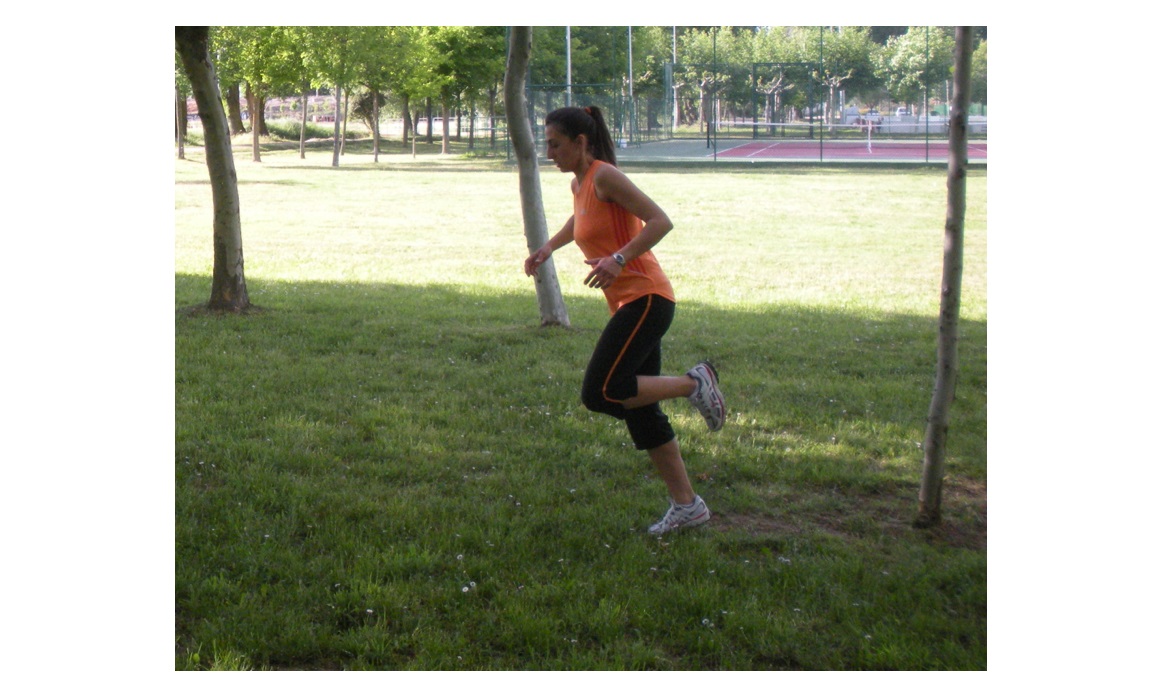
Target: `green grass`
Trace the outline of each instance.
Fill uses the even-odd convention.
[[[237,317],[205,314],[211,262],[211,203],[204,165],[175,160],[176,490],[176,667],[183,669],[976,669],[987,667],[986,448],[986,173],[970,176],[960,382],[953,413],[942,528],[924,532],[909,527],[916,513],[923,428],[933,382],[946,173],[923,169],[887,173],[842,169],[688,170],[629,168],[632,177],[668,211],[677,228],[656,250],[682,300],[664,348],[670,373],[708,356],[720,369],[731,413],[725,430],[713,435],[685,403],[667,403],[697,489],[716,513],[707,527],[658,541],[644,531],[666,508],[663,486],[617,421],[585,412],[578,398],[580,376],[608,313],[602,298],[581,285],[585,266],[574,247],[555,256],[573,328],[540,328],[533,289],[520,268],[525,254],[516,173],[509,166],[454,158],[401,156],[376,166],[358,152],[331,169],[329,152],[269,153],[256,165],[241,148],[237,158],[248,288],[258,311]],[[544,205],[554,229],[571,210],[566,177],[543,168]]]

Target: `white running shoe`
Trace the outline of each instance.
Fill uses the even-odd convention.
[[[687,506],[680,506],[670,499],[670,507],[662,519],[648,528],[649,535],[659,536],[681,528],[697,526],[707,522],[711,518],[711,514],[705,503],[700,496],[695,496],[694,502]]]
[[[719,389],[716,369],[707,361],[702,361],[686,373],[694,379],[697,385],[694,391],[688,398],[705,419],[711,433],[720,430],[725,422],[726,413],[723,395]]]

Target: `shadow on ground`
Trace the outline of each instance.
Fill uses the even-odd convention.
[[[887,537],[916,534],[909,525],[916,511],[922,435],[933,382],[937,319],[793,307],[739,310],[683,302],[664,346],[668,373],[707,357],[720,369],[731,412],[725,432],[710,437],[681,403],[671,409],[700,492],[717,498],[715,530],[750,535],[818,533],[859,538],[876,531]],[[540,452],[537,430],[527,414],[539,409],[556,413],[554,424],[613,449],[624,448],[624,433],[579,408],[577,391],[587,357],[608,315],[602,300],[568,299],[572,329],[540,328],[533,293],[470,289],[454,285],[415,287],[387,284],[249,280],[249,292],[257,312],[241,316],[209,314],[201,307],[211,288],[207,276],[176,275],[177,421],[212,417],[203,401],[206,392],[225,402],[245,403],[247,393],[229,393],[231,381],[207,387],[215,371],[253,373],[253,378],[233,382],[277,388],[309,382],[320,396],[337,389],[357,389],[349,419],[381,422],[381,410],[422,410],[435,402],[464,405],[484,401],[497,410],[496,432],[471,432],[488,450],[511,446]],[[974,550],[986,550],[986,322],[963,320],[961,326],[959,390],[952,418],[952,450],[948,457],[943,526],[920,534],[925,541]],[[460,435],[453,419],[422,412],[432,430],[450,439]],[[357,387],[336,384],[339,363],[366,376]],[[263,413],[269,419],[296,417],[313,406],[293,398],[286,413]],[[525,374],[526,391],[492,379],[494,374]],[[635,474],[642,462],[629,454],[624,469]],[[242,414],[222,426],[249,427]],[[504,385],[501,393],[488,392],[495,383]]]

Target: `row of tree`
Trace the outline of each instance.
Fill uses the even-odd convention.
[[[728,115],[772,121],[772,111],[816,104],[828,115],[836,112],[837,92],[844,91],[848,101],[859,100],[869,106],[889,103],[922,104],[929,97],[948,98],[956,37],[952,27],[867,27],[863,26],[765,27],[646,27],[545,27],[536,29],[532,61],[532,84],[565,83],[567,78],[566,45],[571,47],[571,83],[614,83],[632,97],[675,101],[674,125],[693,124],[708,116],[705,102],[715,101]],[[986,27],[972,32],[972,90],[975,102],[986,103]],[[667,64],[672,64],[671,79],[664,78]]]
[[[817,103],[827,115],[836,111],[838,93],[870,105],[894,102],[921,104],[945,92],[952,70],[954,35],[948,27],[534,27],[527,86],[591,92],[595,88],[635,101],[642,99],[671,102],[672,124],[694,124],[709,116],[707,102],[714,101],[728,113],[771,122],[774,111]],[[254,161],[259,159],[258,138],[267,133],[264,115],[267,98],[298,97],[300,114],[305,122],[308,93],[325,90],[341,103],[334,117],[334,165],[338,165],[346,119],[353,113],[371,129],[376,155],[381,141],[378,124],[385,112],[403,120],[403,144],[413,135],[419,117],[430,119],[442,117],[444,145],[450,137],[448,128],[454,113],[464,111],[471,126],[478,112],[494,120],[503,105],[498,102],[505,64],[509,28],[492,26],[214,27],[209,43],[233,135],[245,131],[242,101],[250,114]],[[975,102],[986,103],[986,28],[974,31],[972,89]],[[178,101],[189,95],[189,86],[181,68],[176,68]],[[301,126],[300,153],[304,154],[306,125]],[[785,65],[796,65],[796,71],[788,74]]]
[[[410,112],[417,101],[429,107],[434,100],[445,109],[466,101],[473,105],[491,87],[491,101],[503,73],[505,54],[505,29],[501,27],[352,26],[301,27],[297,26],[215,27],[210,34],[210,50],[234,135],[243,130],[240,100],[244,95],[251,120],[254,160],[259,160],[257,140],[265,132],[265,101],[272,96],[299,96],[303,115],[310,91],[327,87],[339,102],[355,93],[373,132],[376,155],[381,137],[377,132],[381,106],[389,100],[406,113],[407,131],[412,129]],[[342,115],[335,115],[334,166],[339,163]],[[181,98],[189,92],[178,68],[177,96]],[[304,153],[305,128],[303,124],[299,151]]]

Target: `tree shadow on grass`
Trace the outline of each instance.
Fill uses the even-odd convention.
[[[408,450],[394,451],[402,462],[386,473],[400,483],[462,483],[439,469],[438,458],[491,460],[492,473],[520,486],[519,466],[493,462],[507,455],[560,455],[568,473],[541,482],[563,483],[568,474],[630,490],[651,472],[643,455],[620,454],[627,438],[619,424],[586,412],[578,403],[579,384],[588,356],[608,316],[602,299],[568,298],[572,329],[540,328],[534,292],[493,290],[449,284],[420,287],[375,283],[248,280],[249,295],[263,312],[242,316],[199,313],[211,287],[208,276],[176,275],[177,452],[247,436],[277,439],[305,420],[325,427],[337,457],[349,467],[367,463],[367,445],[400,446],[390,432],[405,423]],[[960,379],[952,419],[941,527],[920,533],[909,526],[917,509],[922,436],[934,377],[937,318],[908,315],[783,306],[740,311],[689,302],[682,303],[664,344],[666,372],[673,373],[706,357],[719,368],[730,411],[726,429],[713,435],[684,403],[668,405],[698,491],[711,500],[716,516],[709,533],[745,543],[805,534],[860,539],[910,539],[974,550],[986,549],[986,322],[963,319],[960,326]],[[308,466],[303,473],[330,473]]]

